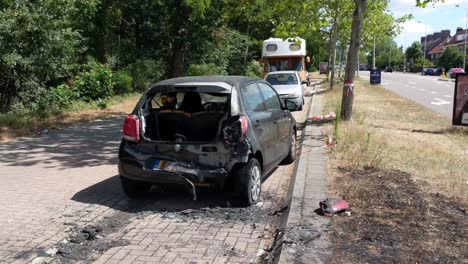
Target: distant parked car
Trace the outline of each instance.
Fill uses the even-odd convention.
[[[283,106],[277,93],[268,83],[261,79],[238,76],[203,76],[171,79],[156,83],[144,94],[130,115],[125,118],[123,134],[118,157],[118,168],[123,191],[131,198],[137,197],[149,191],[152,184],[163,186],[173,184],[189,185],[195,198],[195,186],[211,186],[221,188],[229,188],[236,194],[243,205],[256,204],[260,198],[261,184],[278,165],[292,163],[296,157],[296,122],[288,109],[295,109],[296,105],[289,100]]]
[[[389,66],[387,66],[386,68],[385,66],[384,72],[393,72],[393,68]]]
[[[451,78],[455,78],[457,74],[465,73],[464,69],[462,68],[453,68],[449,70],[447,74],[447,77]]]
[[[265,80],[271,84],[276,91],[280,96],[282,100],[289,100],[294,102],[297,106],[297,110],[301,111],[303,107],[304,103],[304,87],[306,84],[305,80],[302,83],[299,74],[295,71],[278,71],[276,72],[270,72],[265,76]]]
[[[326,74],[328,69],[328,62],[320,62],[319,67],[319,74]]]
[[[435,76],[439,75],[437,69],[433,68],[424,68],[421,73],[421,75],[426,76],[426,75],[429,76]]]

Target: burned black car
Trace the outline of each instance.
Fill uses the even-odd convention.
[[[131,198],[136,197],[148,191],[153,184],[163,185],[168,184],[186,184],[192,191],[195,200],[197,186],[217,187],[222,190],[233,186],[232,191],[243,205],[254,204],[259,200],[262,180],[280,163],[287,164],[292,163],[296,156],[296,122],[288,110],[298,107],[292,102],[286,101],[287,108],[282,104],[278,95],[270,85],[261,79],[237,76],[208,76],[203,77],[186,77],[166,80],[155,84],[144,94],[131,114],[124,119],[123,136],[119,152],[119,173],[124,192]]]

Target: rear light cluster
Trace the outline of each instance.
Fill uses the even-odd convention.
[[[224,126],[223,130],[223,134],[225,143],[230,144],[234,144],[240,142],[241,139],[243,139],[247,132],[248,128],[248,118],[245,116],[241,115],[235,121],[231,122]]]
[[[138,143],[140,140],[140,121],[137,115],[130,115],[125,118],[125,119],[123,127],[123,138],[128,141]]]

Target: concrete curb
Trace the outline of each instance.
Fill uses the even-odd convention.
[[[317,149],[324,145],[321,128],[317,125],[312,125],[311,121],[308,121],[302,135],[303,143],[301,148],[301,154],[297,162],[297,169],[291,184],[290,193],[289,211],[285,216],[286,220],[283,239],[281,243],[281,252],[278,263],[323,263],[324,256],[324,252],[328,246],[328,240],[324,231],[329,222],[328,218],[319,215],[314,211],[319,208],[319,201],[326,199],[326,183],[325,185],[326,165],[325,157],[322,151],[324,149]],[[321,101],[313,94],[308,116],[313,115],[321,114],[322,108]]]
[[[439,78],[438,81],[444,81],[451,82],[455,82],[455,79],[441,78]]]

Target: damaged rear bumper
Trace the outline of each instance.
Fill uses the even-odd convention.
[[[210,169],[194,168],[190,168],[185,164],[173,162],[172,167],[158,169],[150,166],[143,166],[137,162],[121,160],[118,167],[120,176],[130,179],[158,184],[186,184],[188,179],[194,186],[206,186],[223,183],[228,174],[226,170],[222,169],[218,169],[214,170]]]

